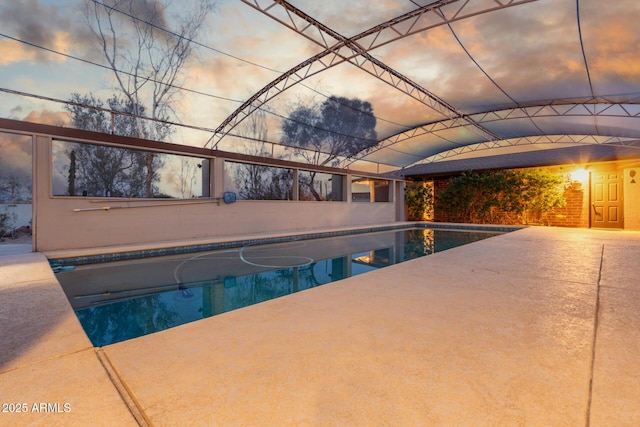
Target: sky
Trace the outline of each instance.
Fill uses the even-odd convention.
[[[368,52],[458,110],[468,114],[560,99],[608,98],[620,102],[636,103],[640,96],[640,59],[637,54],[640,43],[640,2],[633,0],[606,2],[595,0],[539,0],[494,12],[473,14],[497,3],[492,0],[472,0],[463,12],[474,16],[446,25],[438,25]],[[244,101],[286,71],[325,49],[238,0],[218,0],[197,36],[192,55],[184,67],[178,84],[183,88],[175,95],[173,121],[214,130]],[[85,0],[0,0],[0,88],[66,101],[72,93],[89,94],[105,100],[117,91],[112,71],[100,66],[106,61],[82,11],[99,3]],[[268,141],[279,142],[281,122],[297,105],[319,103],[329,96],[357,97],[373,104],[378,134],[382,139],[421,124],[445,119],[442,115],[377,78],[345,62],[309,78],[278,95],[267,104]],[[428,2],[424,0],[340,1],[289,0],[291,4],[348,38]],[[52,124],[68,123],[69,117],[58,103],[0,92],[0,117]],[[198,0],[165,1],[157,0],[136,0],[135,12],[142,20],[150,10],[161,10],[157,25],[173,29]],[[429,153],[428,141],[420,144],[413,140],[395,147],[402,153],[396,161],[405,163]],[[174,134],[172,142],[203,147],[212,134],[208,131],[183,131]],[[636,137],[637,123],[615,120],[602,128]],[[513,121],[496,128],[505,134],[518,133],[519,127],[530,128],[524,122]],[[579,120],[569,120],[569,128],[584,133],[585,125]],[[120,29],[125,46],[133,27],[124,25]],[[550,119],[539,123],[555,132],[559,125]],[[450,140],[438,139],[443,147],[455,146]],[[220,147],[233,150],[233,138]],[[274,13],[284,16],[278,5]],[[448,11],[462,7],[454,3]],[[432,14],[424,19],[435,21]]]

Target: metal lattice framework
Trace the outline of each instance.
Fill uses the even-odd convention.
[[[624,127],[640,128],[628,121],[619,129],[612,131],[612,124],[617,120],[640,120],[640,102],[637,97],[611,98],[596,93],[583,38],[580,2],[575,1],[575,14],[580,52],[591,96],[587,98],[539,101],[519,101],[500,85],[473,55],[457,35],[452,24],[473,17],[538,1],[534,0],[438,0],[377,25],[359,34],[348,38],[284,0],[240,0],[245,4],[321,47],[321,52],[285,72],[253,95],[219,125],[205,145],[215,148],[226,135],[247,117],[283,92],[309,78],[340,64],[349,63],[423,105],[435,114],[436,120],[402,130],[380,141],[352,158],[342,159],[341,166],[347,168],[355,163],[366,161],[395,167],[436,161],[474,151],[521,145],[562,143],[585,144],[637,145],[640,136],[639,132],[628,134]],[[434,29],[445,25],[468,58],[492,85],[510,101],[499,109],[463,111],[416,82],[371,55],[373,50],[416,34]],[[562,135],[555,128],[547,128],[548,120],[562,120],[567,118],[579,121],[579,126],[574,123]],[[514,132],[510,124],[517,124],[520,128]],[[385,160],[384,151],[392,155]]]
[[[416,165],[421,164],[435,162],[466,153],[509,146],[516,146],[536,144],[570,144],[599,145],[604,144],[622,146],[637,146],[639,141],[635,138],[631,138],[591,135],[572,135],[564,134],[560,135],[548,134],[543,135],[531,136],[505,139],[489,143],[470,144],[442,152],[415,163]]]
[[[472,114],[469,117],[482,126],[490,125],[496,122],[525,119],[535,123],[535,119],[544,118],[577,117],[594,117],[594,128],[597,128],[597,118],[611,118],[640,119],[640,103],[616,103],[596,98],[581,101],[527,105],[514,108],[495,110]],[[436,161],[467,152],[518,145],[566,142],[566,143],[628,145],[630,141],[637,141],[637,139],[611,136],[587,135],[567,135],[564,139],[559,135],[552,136],[546,135],[540,130],[541,135],[532,135],[502,139],[455,148],[425,159],[425,162]],[[417,126],[411,129],[400,132],[383,140],[366,155],[370,154],[419,137],[461,127],[460,123],[455,120],[445,120]],[[347,167],[366,156],[362,154],[344,162],[343,166]],[[454,145],[456,141],[449,141]],[[447,138],[440,136],[443,140]]]
[[[222,138],[226,135],[245,118],[277,95],[296,84],[318,73],[347,61],[366,72],[390,85],[427,106],[446,118],[460,122],[487,140],[498,140],[500,137],[485,129],[454,107],[400,73],[373,57],[367,52],[406,37],[460,20],[537,0],[495,0],[484,7],[470,8],[469,1],[449,0],[440,0],[378,25],[351,38],[346,38],[283,0],[252,1],[242,0],[243,2],[324,48],[324,51],[292,68],[257,92],[230,115],[216,130],[214,134],[205,145],[216,147]],[[283,13],[282,17],[276,14],[278,5]]]

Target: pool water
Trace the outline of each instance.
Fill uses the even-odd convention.
[[[137,337],[322,285],[493,236],[502,233],[419,229],[403,229],[389,231],[253,246],[183,255],[78,266],[74,271],[61,271],[57,276],[93,346],[102,346]]]

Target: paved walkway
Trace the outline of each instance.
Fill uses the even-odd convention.
[[[621,426],[640,426],[640,232],[544,228],[525,229],[172,329],[98,349],[91,347],[42,254],[0,256],[0,402],[0,425],[117,425],[324,426],[328,425]]]

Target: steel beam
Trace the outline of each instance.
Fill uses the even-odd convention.
[[[489,143],[474,144],[445,151],[420,161],[407,166],[430,163],[444,160],[457,155],[489,149],[523,145],[540,144],[558,144],[562,143],[569,144],[600,145],[605,144],[619,146],[636,146],[640,151],[640,140],[636,138],[630,138],[610,136],[584,135],[541,135],[537,136],[528,136],[502,140]]]
[[[372,75],[382,80],[448,118],[465,118],[463,114],[452,106],[391,68],[369,55],[369,51],[411,35],[443,25],[496,10],[531,2],[538,0],[495,0],[484,7],[474,8],[469,6],[470,1],[442,0],[424,6],[374,27],[351,38],[346,38],[282,0],[241,0],[241,1],[326,49],[284,73],[257,92],[220,124],[204,147],[212,143],[215,148],[220,140],[249,115],[271,99],[290,87],[309,77],[343,62],[348,61]],[[489,140],[495,139],[496,136],[476,125],[476,130]],[[284,11],[284,16],[276,16],[277,9],[275,5],[280,5]]]
[[[633,118],[640,120],[640,103],[636,102],[628,103],[615,103],[596,98],[590,98],[583,100],[578,100],[549,103],[523,105],[516,108],[494,110],[470,114],[469,117],[481,125],[499,121],[518,119],[529,119],[535,123],[535,118],[562,117],[594,117],[594,121],[601,117]],[[444,120],[420,125],[395,134],[385,139],[366,153],[360,156],[356,156],[344,162],[343,167],[347,167],[359,160],[365,160],[370,154],[414,138],[444,130],[469,126],[457,118],[453,120]],[[491,141],[490,148],[501,146],[540,143],[540,136],[524,136],[516,139],[507,139],[499,138],[495,141]],[[612,143],[619,142],[615,136],[603,136],[603,138],[612,138],[605,143]]]

